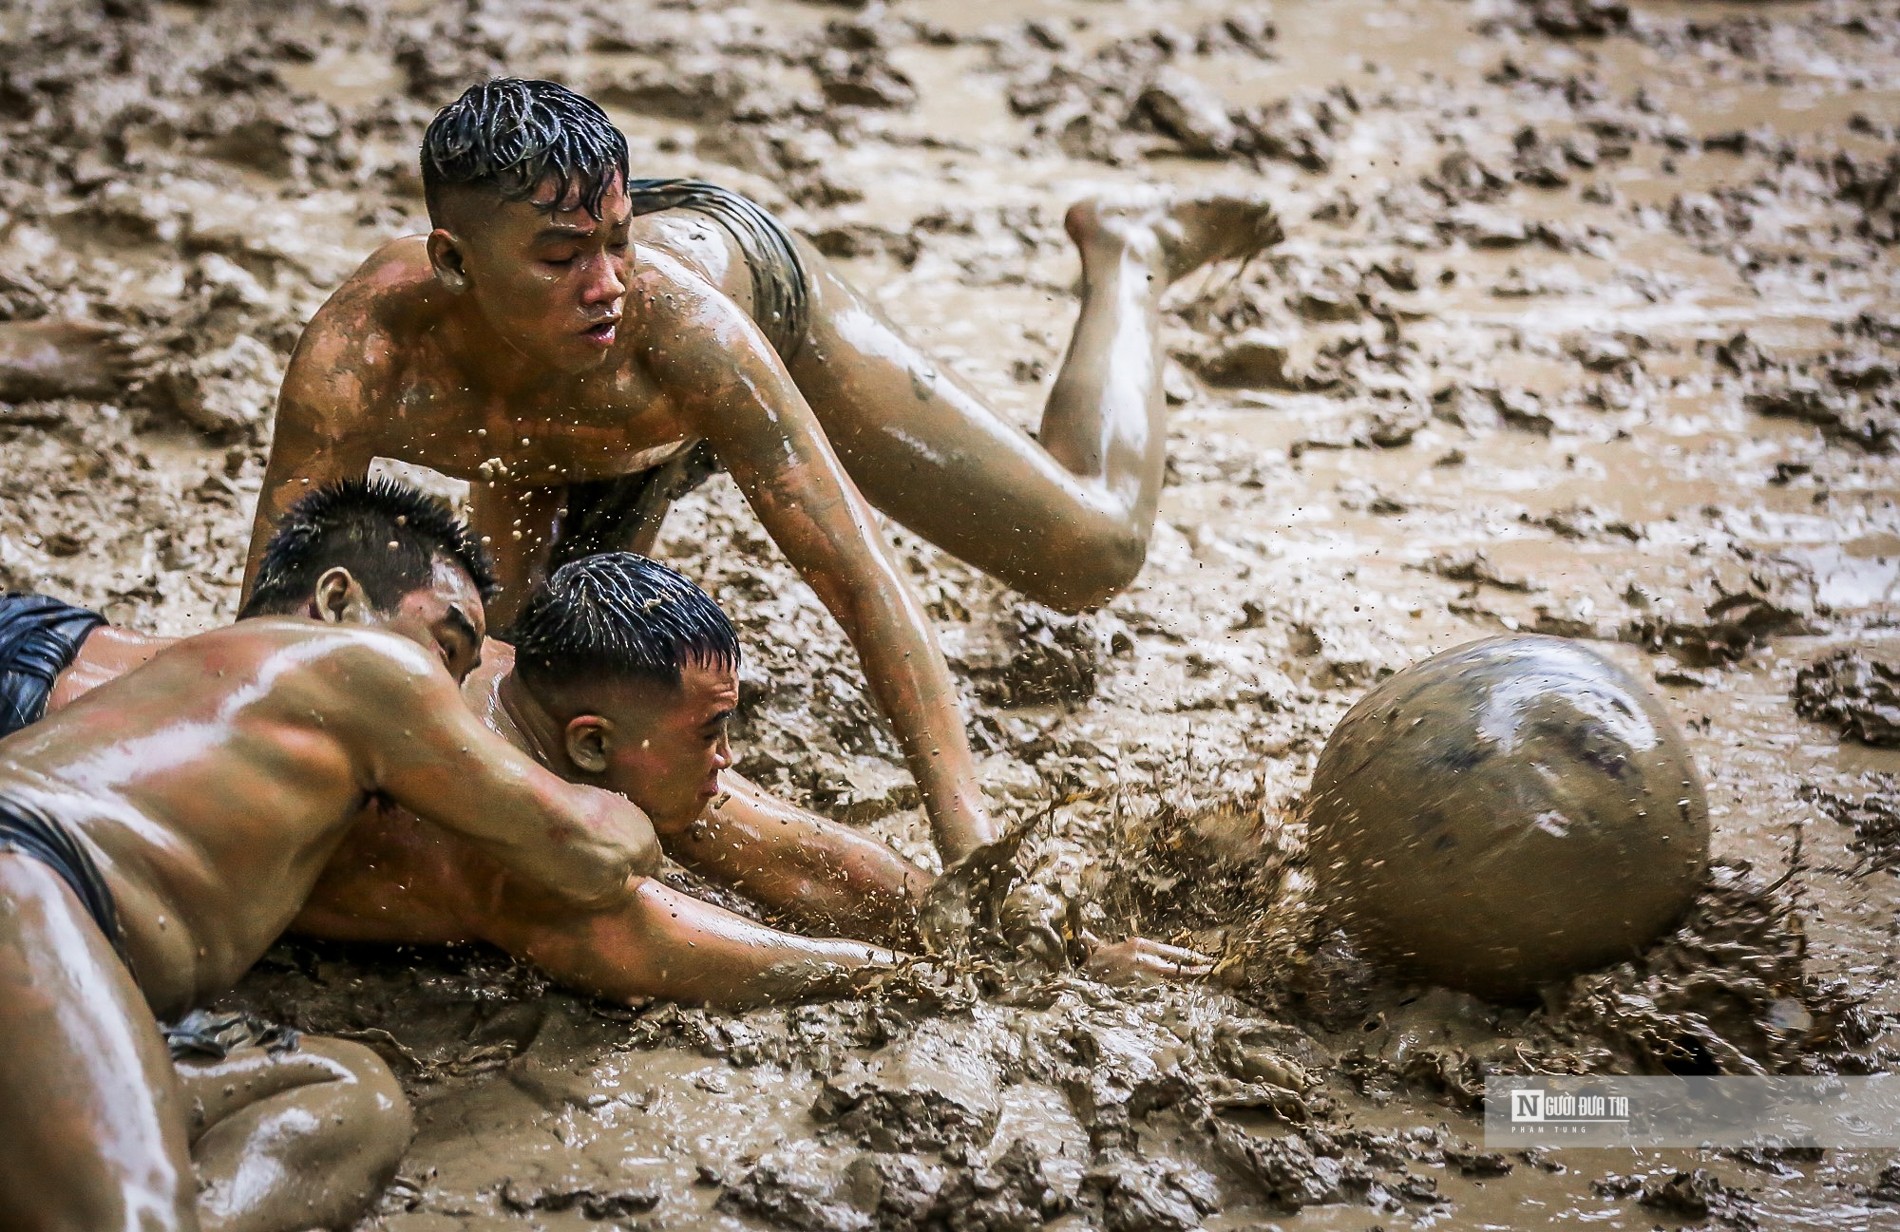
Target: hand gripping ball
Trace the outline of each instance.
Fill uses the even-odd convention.
[[[1508,636],[1470,643],[1414,665],[1385,680],[1351,709],[1331,736],[1317,765],[1309,799],[1311,868],[1327,910],[1367,951],[1437,983],[1500,999],[1524,996],[1539,984],[1634,956],[1682,916],[1703,883],[1710,855],[1705,794],[1681,736],[1660,703],[1622,669],[1578,643],[1554,637]]]

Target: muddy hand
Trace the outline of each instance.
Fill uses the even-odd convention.
[[[1103,943],[1098,938],[1088,937],[1089,956],[1083,968],[1086,973],[1107,983],[1128,985],[1153,983],[1168,979],[1197,978],[1208,975],[1214,967],[1214,960],[1198,952],[1138,937],[1115,943]]]
[[[939,954],[958,947],[982,922],[996,918],[1000,903],[1016,876],[1014,860],[1028,829],[1020,826],[993,842],[979,847],[945,871],[930,887],[918,909],[916,926],[926,952]]]

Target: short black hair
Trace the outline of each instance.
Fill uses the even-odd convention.
[[[556,83],[544,80],[500,78],[472,86],[435,116],[425,132],[421,149],[421,173],[430,220],[440,226],[443,189],[459,185],[492,189],[509,201],[528,200],[542,180],[551,175],[557,180],[557,204],[578,185],[583,206],[598,220],[603,196],[617,175],[623,184],[628,176],[629,156],[625,137],[596,103]]]
[[[516,650],[516,670],[529,686],[567,687],[586,681],[646,678],[678,687],[688,661],[715,668],[737,668],[741,654],[737,632],[719,605],[694,583],[666,566],[632,552],[612,552],[583,557],[564,565],[531,592],[510,633]]]
[[[263,554],[253,593],[238,617],[291,614],[308,602],[322,573],[334,567],[348,568],[377,610],[390,610],[406,595],[429,584],[437,557],[448,558],[466,571],[485,601],[499,589],[488,554],[444,502],[405,484],[381,478],[342,480],[302,496],[281,519]]]

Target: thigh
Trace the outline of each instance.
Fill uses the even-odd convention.
[[[46,865],[23,855],[0,853],[0,1206],[24,1229],[194,1228],[195,1185],[186,1147],[185,1116],[167,1051],[143,996],[105,938],[65,883]]]
[[[794,237],[809,282],[810,326],[788,368],[851,477],[874,505],[915,531],[967,559],[981,559],[995,544],[988,528],[973,528],[972,509],[988,511],[1022,535],[1041,541],[1052,530],[1098,514],[1104,504],[1100,495],[1053,460],[1036,442],[992,411],[955,373],[937,363],[894,324],[874,302],[840,277],[825,256],[801,238]],[[635,220],[651,229],[646,239],[694,266],[738,305],[750,312],[752,297],[749,257],[725,229],[703,215],[675,209]],[[686,227],[706,232],[697,242],[687,242]],[[1026,551],[1048,550],[1054,545],[1036,541]]]
[[[488,621],[492,630],[504,629],[514,619],[532,586],[544,576],[548,555],[559,530],[567,502],[566,486],[544,487],[475,483],[470,486],[469,527],[488,546],[502,590],[488,603]]]
[[[1116,497],[1068,471],[1031,438],[998,416],[950,369],[937,363],[867,298],[834,273],[822,257],[801,241],[811,281],[811,327],[789,369],[847,470],[871,503],[910,529],[981,568],[997,571],[1006,555],[1035,558],[1075,549],[1118,529]]]

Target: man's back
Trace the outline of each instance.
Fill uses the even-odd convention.
[[[55,715],[0,742],[0,796],[26,802],[58,820],[90,848],[119,906],[126,947],[142,987],[155,1006],[184,1005],[230,985],[290,921],[380,773],[367,715],[382,719],[384,740],[401,740],[404,714],[427,701],[457,703],[453,683],[419,646],[392,633],[292,619],[254,620],[175,643],[130,674],[89,693]]]

